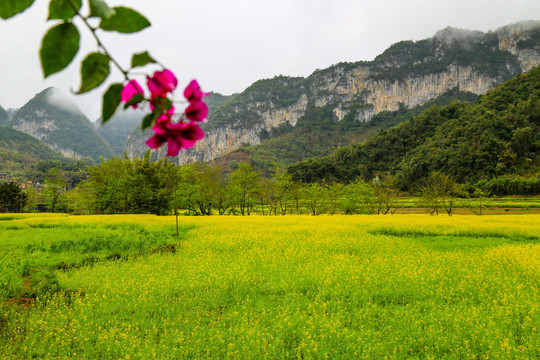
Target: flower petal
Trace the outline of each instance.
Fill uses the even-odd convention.
[[[181,148],[181,145],[175,137],[169,137],[167,140],[167,142],[168,146],[166,155],[169,156],[177,156]]]
[[[177,86],[177,80],[174,74],[170,70],[166,69],[162,71],[156,71],[152,77],[147,77],[147,84],[151,94],[152,98],[161,97],[165,97],[168,93],[173,91]]]
[[[203,131],[198,124],[194,122],[189,122],[191,123],[186,124],[182,130],[182,137],[187,140],[196,141],[200,140],[200,139],[204,138],[204,133]]]
[[[158,134],[156,134],[147,140],[146,143],[147,146],[153,149],[157,149],[165,142],[165,138],[162,136]]]
[[[194,101],[190,103],[190,104],[185,110],[185,116],[189,119],[194,121],[198,121],[200,122],[205,120],[208,114],[208,108],[206,104],[202,101]]]
[[[192,80],[185,89],[184,91],[184,95],[186,99],[190,102],[199,101],[201,101],[203,96],[210,96],[210,94],[202,92],[198,83],[196,80]]]
[[[121,101],[124,102],[128,102],[134,96],[139,93],[144,95],[144,91],[143,90],[136,80],[131,80],[126,84],[122,90],[121,95]],[[138,107],[136,103],[130,106],[136,108]]]

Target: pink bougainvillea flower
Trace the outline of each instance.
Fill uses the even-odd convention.
[[[210,96],[210,94],[208,93],[204,93],[202,92],[198,83],[196,80],[192,80],[185,89],[184,91],[184,95],[185,97],[190,103],[196,101],[201,101],[203,96]]]
[[[208,108],[206,104],[202,101],[192,101],[194,102],[190,102],[189,106],[185,109],[185,116],[189,119],[193,121],[197,121],[200,122],[205,120],[208,114]]]
[[[142,88],[138,83],[136,80],[130,80],[124,87],[121,93],[121,101],[124,102],[129,102],[133,97],[134,96],[139,93],[144,95],[144,92]],[[131,107],[136,108],[138,107],[138,104],[132,104]]]
[[[166,156],[177,156],[180,150],[192,147],[196,142],[204,137],[204,134],[201,128],[195,122],[183,123],[172,123],[165,115],[156,122],[153,128],[155,135],[146,141],[147,146],[153,149],[157,149],[166,142],[168,146]]]
[[[173,91],[177,85],[177,79],[173,73],[170,70],[166,69],[162,71],[156,71],[152,77],[147,77],[147,84],[152,98],[161,97],[165,97],[168,93]]]

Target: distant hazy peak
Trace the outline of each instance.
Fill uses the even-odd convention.
[[[497,33],[505,33],[509,35],[514,35],[519,34],[526,31],[532,31],[530,30],[540,29],[540,21],[536,20],[526,20],[528,21],[523,21],[512,24],[507,25],[496,30]]]
[[[434,36],[434,38],[446,44],[451,44],[455,42],[459,42],[478,41],[484,37],[484,33],[480,31],[463,29],[455,28],[450,26],[438,31]]]
[[[82,113],[76,104],[69,99],[67,95],[60,90],[53,87],[49,87],[41,92],[36,96],[43,96],[43,99],[53,106],[61,110],[69,112],[75,114],[82,114]]]

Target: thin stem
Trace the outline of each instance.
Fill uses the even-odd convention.
[[[122,73],[125,79],[129,81],[128,71],[123,69],[121,65],[114,59],[110,53],[105,47],[99,38],[96,33],[96,29],[91,26],[88,21],[86,17],[85,17],[77,10],[77,6],[73,0],[68,0],[73,9],[76,13],[82,20],[87,27],[91,32],[97,43],[98,47],[102,49],[105,54]]]

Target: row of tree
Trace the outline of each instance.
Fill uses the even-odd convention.
[[[305,183],[296,182],[284,167],[274,166],[269,177],[264,177],[247,163],[239,163],[234,171],[204,163],[176,166],[164,159],[152,163],[149,151],[144,158],[102,160],[100,164],[88,168],[88,178],[69,190],[68,175],[61,169],[53,168],[48,171],[42,191],[30,188],[23,192],[17,184],[9,183],[0,185],[0,212],[10,212],[47,210],[91,214],[148,213],[166,216],[180,210],[190,215],[236,214],[249,215],[255,212],[262,215],[308,214],[317,215],[324,213],[335,214],[387,214],[396,212],[398,198],[404,194],[399,189],[397,178],[387,174],[380,174],[369,184],[360,178],[347,184],[319,182]],[[470,195],[448,176],[435,171],[422,182],[419,205],[434,215],[444,211],[451,216],[457,198]],[[474,197],[483,198],[486,194],[477,188]]]

